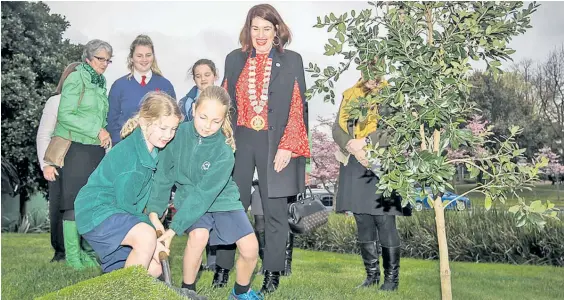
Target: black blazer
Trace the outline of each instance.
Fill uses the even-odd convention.
[[[279,173],[275,172],[273,161],[288,121],[291,100],[295,82],[298,83],[303,104],[304,122],[308,131],[308,112],[305,94],[306,89],[303,63],[301,55],[291,50],[284,50],[283,54],[275,50],[273,55],[271,79],[269,86],[268,113],[268,165],[267,169],[268,197],[283,197],[296,195],[305,192],[305,169],[306,159],[303,157],[293,158],[286,168]],[[235,139],[237,140],[237,114],[236,84],[244,67],[249,54],[237,48],[227,55],[225,63],[225,73],[222,85],[227,80],[228,91],[232,101],[232,107],[231,118],[233,125]]]

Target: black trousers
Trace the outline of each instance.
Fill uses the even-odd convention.
[[[64,245],[63,226],[63,212],[61,211],[62,193],[62,186],[60,178],[62,175],[62,170],[57,168],[59,175],[56,180],[48,183],[49,191],[49,208],[50,228],[51,244],[56,253],[64,253],[65,251]]]
[[[393,248],[400,246],[400,239],[396,224],[396,215],[380,215],[358,214],[354,214],[357,226],[358,236],[358,241],[361,242],[375,241],[379,240],[382,247]]]
[[[289,230],[287,206],[288,197],[271,198],[267,197],[268,193],[267,175],[268,161],[268,131],[257,131],[243,127],[237,127],[235,137],[237,149],[235,156],[235,165],[233,173],[233,177],[239,188],[241,201],[246,211],[251,204],[251,187],[255,166],[258,173],[258,177],[260,181],[259,188],[261,196],[265,220],[265,244],[263,265],[264,269],[272,272],[284,270],[285,250],[286,241]],[[218,247],[216,264],[222,268],[228,269],[232,269],[234,265],[235,249],[235,245]]]

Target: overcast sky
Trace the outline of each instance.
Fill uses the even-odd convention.
[[[108,89],[115,80],[127,73],[126,60],[130,43],[139,34],[149,34],[155,45],[155,54],[164,76],[172,82],[178,98],[184,96],[193,85],[192,79],[187,77],[187,72],[194,62],[201,58],[213,59],[219,69],[221,81],[223,74],[224,59],[229,52],[238,47],[238,36],[249,8],[264,1],[254,1],[220,2],[211,1],[199,2],[168,2],[162,1],[134,2],[56,2],[47,1],[52,13],[62,14],[71,23],[64,36],[73,42],[84,44],[95,37],[109,42],[114,50],[113,64],[108,68],[105,74],[108,81]],[[316,17],[334,12],[337,16],[353,9],[358,11],[369,6],[366,1],[317,1],[311,2],[269,1],[279,12],[293,33],[293,41],[287,48],[299,52],[304,60],[304,66],[313,61],[323,67],[338,60],[323,56],[323,46],[329,36],[325,29],[317,29],[312,27],[316,22]],[[534,60],[543,60],[551,50],[564,44],[564,2],[540,2],[541,6],[532,18],[532,27],[523,35],[517,37],[508,45],[518,51],[512,56],[516,62],[528,57]],[[310,101],[310,120],[313,121],[317,115],[336,112],[339,105],[324,104],[320,98]],[[337,95],[354,84],[358,77],[358,71],[353,69],[340,79],[334,88]],[[307,78],[308,88],[313,80]]]

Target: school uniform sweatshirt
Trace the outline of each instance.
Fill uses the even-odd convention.
[[[151,196],[147,205],[147,213],[155,212],[160,216],[164,213],[169,201],[172,186],[176,184],[176,190],[174,200],[174,204],[177,211],[169,227],[179,235],[181,235],[207,212],[218,212],[239,210],[243,209],[238,188],[231,176],[234,165],[234,154],[231,147],[225,143],[226,139],[221,130],[211,136],[203,137],[198,134],[194,126],[194,121],[189,121],[180,125],[173,140],[160,153]]]
[[[127,137],[109,151],[89,178],[87,183],[78,194],[75,201],[75,217],[78,230],[81,235],[93,229],[113,214],[125,213],[137,216],[141,221],[151,225],[148,216],[143,211],[149,199],[153,176],[156,169],[158,149],[154,148],[153,153],[149,152],[140,128],[137,128]]]
[[[151,77],[145,86],[141,86],[139,82],[132,76],[129,79],[129,74],[118,79],[113,83],[108,96],[109,106],[109,110],[107,116],[107,130],[110,134],[114,146],[121,141],[120,132],[122,127],[128,119],[132,117],[139,110],[142,98],[150,91],[164,91],[173,98],[177,98],[173,87],[169,80],[157,74],[152,73]]]

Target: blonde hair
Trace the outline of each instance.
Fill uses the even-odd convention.
[[[163,76],[161,71],[158,66],[155,52],[153,43],[150,37],[146,35],[138,35],[135,39],[130,46],[130,52],[127,59],[127,68],[129,69],[130,73],[127,78],[130,80],[134,73],[134,68],[133,57],[135,50],[137,46],[146,46],[151,48],[153,55],[153,61],[151,67],[151,71],[161,76]]]
[[[226,138],[226,144],[230,146],[234,151],[236,150],[235,141],[232,128],[230,112],[231,108],[231,100],[229,95],[225,89],[219,86],[209,86],[203,90],[198,98],[195,103],[195,110],[201,102],[206,100],[213,99],[220,102],[222,105],[226,106],[226,114],[222,126],[222,131]]]
[[[183,117],[175,100],[163,91],[151,91],[146,94],[141,101],[142,103],[140,109],[135,115],[125,122],[120,132],[120,135],[122,139],[126,137],[134,131],[139,125],[140,118],[142,118],[150,124],[160,119],[161,117],[174,116],[181,120]]]

